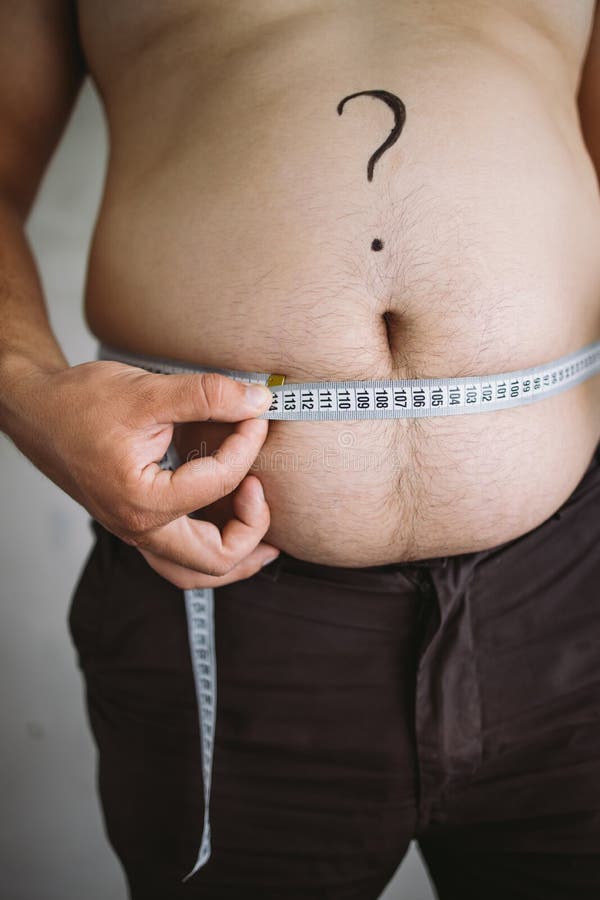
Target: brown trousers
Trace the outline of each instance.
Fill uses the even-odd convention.
[[[600,895],[600,445],[582,481],[557,513],[526,535],[483,552],[359,569],[310,564],[284,554],[253,577],[216,590],[217,712],[211,806],[212,858],[188,883],[180,883],[195,861],[202,826],[203,802],[197,714],[182,592],[154,572],[139,553],[93,522],[97,538],[73,595],[68,623],[84,679],[89,720],[99,752],[99,792],[108,837],[124,868],[132,900],[173,900],[186,897],[213,900],[376,900],[415,838],[441,900],[596,900]]]

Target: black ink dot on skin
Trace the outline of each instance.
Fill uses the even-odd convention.
[[[383,249],[383,242],[379,239],[377,238],[372,241],[371,248],[374,251],[379,251]]]

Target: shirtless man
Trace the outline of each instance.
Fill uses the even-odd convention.
[[[51,332],[22,225],[86,72],[96,82],[108,119],[111,158],[89,261],[85,309],[91,331],[110,347],[217,368],[284,373],[292,381],[463,376],[523,369],[568,354],[600,338],[600,207],[594,160],[600,163],[600,21],[594,30],[594,2],[461,2],[254,0],[123,3],[25,0],[0,12],[2,59],[0,184],[2,311],[0,424],[30,460],[92,513],[98,539],[74,596],[71,624],[86,679],[91,722],[100,752],[100,790],[109,837],[125,868],[132,897],[376,898],[416,836],[441,898],[597,897],[600,887],[600,750],[597,599],[600,484],[600,377],[528,406],[481,415],[357,422],[270,422],[254,419],[268,404],[243,405],[241,385],[216,376],[163,376],[111,361],[69,367]],[[196,714],[179,589],[218,586],[219,696],[213,789],[213,856],[183,887],[179,880],[193,860],[203,811]],[[344,96],[385,89],[404,104],[403,131],[366,177],[366,165],[394,122],[390,106],[365,93],[336,111]],[[156,466],[174,432],[177,449],[189,461],[172,475]],[[186,515],[202,507],[202,522]]]

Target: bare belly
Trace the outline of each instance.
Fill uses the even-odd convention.
[[[402,50],[374,25],[365,51],[360,32],[332,24],[330,40],[315,40],[310,22],[260,37],[207,79],[186,67],[163,85],[159,128],[150,95],[135,83],[148,77],[141,62],[110,113],[113,151],[90,260],[85,314],[94,334],[117,347],[215,366],[284,373],[292,380],[435,377],[493,373],[532,366],[562,356],[600,337],[600,217],[596,182],[580,136],[567,78],[548,84],[521,60],[480,40],[443,33],[435,49],[407,33]],[[256,466],[273,515],[267,540],[292,554],[311,561],[360,566],[474,551],[507,541],[537,526],[557,510],[577,484],[600,437],[600,377],[526,407],[476,415],[369,422],[273,422]],[[368,89],[386,89],[404,100],[407,120],[398,141],[378,159],[370,182],[366,163],[394,123],[390,108],[372,96],[356,97],[339,117],[335,107],[345,95]],[[178,450],[212,449],[229,426],[194,424],[177,428]],[[207,516],[222,522],[228,503],[209,508]]]

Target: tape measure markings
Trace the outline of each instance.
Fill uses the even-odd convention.
[[[215,727],[216,729],[216,651],[214,627],[214,591],[210,588],[184,590],[184,598],[189,646],[196,696],[200,732],[201,764],[204,800],[204,818],[199,850],[195,864],[188,874],[182,879],[182,883],[191,878],[208,860],[211,854],[210,799]],[[160,462],[161,468],[173,471],[182,463],[175,446],[172,442]]]
[[[272,383],[282,377],[259,372],[248,372],[191,365],[124,353],[102,345],[100,359],[113,359],[142,367],[157,373],[217,372],[245,382],[271,383],[272,400],[270,408],[258,418],[274,420],[340,420],[377,419],[466,414],[500,410],[527,404],[554,395],[591,377],[600,371],[600,340],[550,363],[521,370],[490,375],[449,378],[351,380],[296,383]]]

